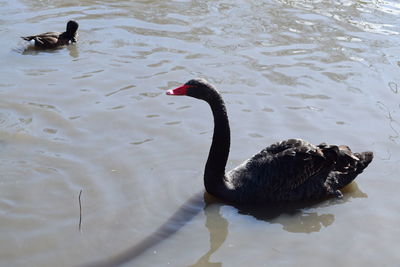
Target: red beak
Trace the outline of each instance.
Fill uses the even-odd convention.
[[[183,85],[181,86],[171,90],[169,90],[165,93],[168,95],[186,95],[187,93],[187,89],[191,86],[187,85]]]

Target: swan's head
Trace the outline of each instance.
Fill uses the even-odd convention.
[[[168,95],[185,95],[200,99],[207,101],[211,100],[212,99],[216,97],[214,96],[219,95],[219,94],[213,85],[206,81],[205,79],[198,78],[196,79],[192,79],[187,82],[183,85],[174,89],[170,90],[169,90],[165,93]]]
[[[71,33],[75,33],[78,29],[79,25],[76,21],[70,20],[72,21],[68,21],[66,28],[66,30],[67,32],[73,34]]]

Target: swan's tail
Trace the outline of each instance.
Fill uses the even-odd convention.
[[[373,158],[373,152],[369,151],[364,152],[360,153],[352,153],[349,148],[344,146],[340,146],[340,155],[336,165],[336,170],[330,173],[331,187],[337,190],[342,188],[352,182],[356,177],[358,175],[363,172],[364,169],[369,165]]]

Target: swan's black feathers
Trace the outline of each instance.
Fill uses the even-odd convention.
[[[360,160],[361,154],[353,154],[347,146],[341,146],[322,144],[316,146],[300,139],[290,139],[272,145],[266,148],[227,174],[225,178],[230,187],[238,193],[235,193],[241,197],[235,200],[240,202],[289,201],[304,199],[320,198],[326,196],[341,196],[339,189],[351,182],[368,164],[372,158],[372,153],[367,161]]]
[[[228,173],[227,175],[235,190],[242,191],[248,191],[242,195],[243,201],[247,202],[262,198],[268,200],[283,200],[288,197],[285,193],[295,189],[311,178],[326,170],[331,168],[335,160],[335,153],[328,153],[325,156],[322,149],[300,139],[290,139],[269,146],[237,168]],[[252,194],[248,194],[249,187],[253,189]],[[328,147],[330,148],[325,149],[329,151],[336,148]]]
[[[290,139],[283,141],[273,144],[266,148],[264,149],[270,153],[275,154],[286,150],[290,148],[297,148],[301,150],[302,152],[315,151],[317,147],[301,139]]]

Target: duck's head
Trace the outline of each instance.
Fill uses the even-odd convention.
[[[70,20],[72,21],[68,21],[66,28],[66,31],[71,34],[75,34],[78,29],[79,25],[76,21]]]

